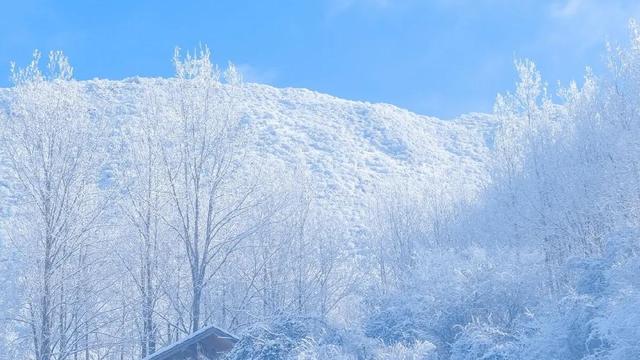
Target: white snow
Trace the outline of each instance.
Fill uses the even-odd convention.
[[[243,121],[248,122],[253,130],[250,148],[254,159],[265,157],[282,161],[290,167],[306,173],[321,208],[340,214],[344,220],[357,226],[362,224],[364,213],[378,190],[383,190],[385,186],[402,187],[408,191],[427,192],[434,183],[441,189],[444,183],[454,193],[475,193],[488,179],[488,160],[491,155],[495,122],[490,115],[477,113],[465,115],[453,120],[445,120],[416,114],[388,104],[377,104],[345,100],[305,89],[293,88],[281,89],[265,85],[249,83],[243,85],[237,101],[242,110]],[[131,78],[120,81],[94,80],[81,82],[97,111],[109,114],[115,123],[140,115],[145,90],[154,89],[161,94],[172,79],[152,78]],[[0,92],[0,106],[3,97],[10,96],[10,89]]]

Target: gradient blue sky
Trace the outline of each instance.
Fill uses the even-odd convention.
[[[175,46],[190,50],[200,43],[208,44],[217,63],[224,64],[230,60],[239,65],[247,81],[268,83],[280,87],[303,87],[351,99],[391,103],[419,113],[449,118],[465,112],[491,110],[496,93],[512,89],[515,76],[512,65],[514,58],[526,57],[535,60],[549,84],[582,78],[585,66],[591,65],[597,70],[602,68],[605,41],[619,42],[625,39],[628,18],[640,15],[640,3],[629,0],[370,0],[282,0],[278,1],[218,0],[169,1],[157,0],[3,0],[0,27],[0,66],[6,69],[6,76],[0,76],[0,86],[8,86],[9,61],[26,64],[35,48],[45,51],[61,49],[70,57],[78,79],[101,78],[119,79],[132,76],[171,76],[172,70],[171,57]]]

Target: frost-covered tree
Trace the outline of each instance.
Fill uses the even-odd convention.
[[[266,199],[260,193],[257,180],[242,170],[252,166],[245,162],[245,130],[232,94],[241,84],[240,78],[233,65],[224,73],[226,84],[222,84],[220,71],[211,63],[209,50],[204,48],[194,55],[188,54],[183,59],[177,50],[175,55],[176,77],[170,91],[170,118],[160,149],[163,175],[168,186],[171,216],[167,222],[182,244],[189,271],[191,292],[189,296],[189,333],[198,330],[202,325],[202,307],[203,293],[209,283],[246,238],[257,231],[271,215],[267,213],[255,218],[248,216],[255,214],[253,210]]]
[[[118,150],[115,155],[115,176],[121,195],[120,208],[125,221],[124,230],[125,241],[119,255],[133,282],[137,293],[136,318],[139,325],[140,353],[142,357],[155,352],[158,338],[157,306],[162,294],[160,266],[167,261],[167,228],[163,221],[168,200],[166,196],[167,188],[162,176],[161,140],[165,117],[159,95],[151,88],[143,97],[141,115],[125,122],[120,130],[121,134]]]
[[[15,84],[9,103],[8,116],[4,117],[1,127],[4,161],[7,165],[6,181],[11,189],[12,204],[9,216],[3,220],[3,229],[7,237],[20,253],[21,284],[24,288],[23,310],[16,320],[28,327],[36,360],[67,359],[72,354],[94,346],[89,337],[101,326],[98,322],[100,306],[87,297],[88,293],[96,290],[91,284],[89,269],[95,266],[92,243],[99,238],[99,227],[105,204],[100,188],[103,151],[100,147],[101,133],[100,120],[92,117],[91,108],[84,96],[80,84],[71,80],[72,69],[63,53],[55,52],[50,53],[46,74],[39,69],[40,54],[36,51],[32,63],[23,69],[12,68],[12,78]]]

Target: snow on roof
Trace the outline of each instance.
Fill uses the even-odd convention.
[[[154,360],[177,359],[182,357],[176,357],[186,352],[191,351],[191,347],[199,343],[202,343],[208,340],[208,347],[217,352],[227,352],[238,340],[235,336],[226,331],[212,325],[203,328],[195,332],[175,343],[162,348],[142,360]],[[212,339],[217,341],[211,341]]]

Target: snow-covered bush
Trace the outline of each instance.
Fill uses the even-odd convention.
[[[415,276],[421,280],[412,288],[407,288],[384,294],[368,294],[366,306],[368,315],[364,323],[364,331],[366,335],[380,340],[388,345],[402,344],[409,345],[419,341],[429,341],[436,345],[440,354],[444,356],[448,354],[450,345],[463,338],[465,342],[480,336],[480,332],[485,330],[497,334],[498,329],[505,333],[511,334],[522,319],[526,317],[527,309],[536,306],[540,298],[540,290],[543,280],[540,275],[540,269],[532,259],[536,256],[512,255],[495,258],[479,247],[461,251],[435,251],[427,255],[420,274]],[[480,329],[477,324],[483,322],[491,324],[492,329]],[[522,273],[518,270],[525,266],[533,270]]]
[[[417,341],[410,345],[399,343],[389,346],[382,346],[377,352],[375,356],[375,360],[437,360],[438,356],[435,345],[427,341]]]
[[[601,338],[609,345],[602,358],[620,360],[625,359],[640,358],[640,300],[640,251],[640,235],[632,230],[628,230],[611,236],[607,242],[606,261],[608,266],[604,272],[608,286],[606,293],[606,297],[602,299],[598,314],[593,321],[595,331],[594,336]]]
[[[521,355],[522,359],[582,359],[588,356],[592,356],[602,351],[605,345],[600,338],[594,336],[593,320],[597,311],[597,305],[593,297],[586,295],[574,295],[565,297],[558,302],[552,299],[546,306],[537,313],[532,321],[527,325],[531,327],[529,334],[523,341],[523,351]]]
[[[425,341],[434,338],[432,330],[433,326],[431,322],[434,318],[432,313],[433,309],[433,299],[413,294],[404,293],[391,295],[386,297],[376,298],[370,301],[371,312],[364,325],[364,331],[367,336],[381,340],[385,344],[390,345],[399,344],[412,344],[419,341]]]
[[[451,360],[472,360],[476,359],[497,360],[502,360],[513,359],[518,352],[519,348],[519,344],[517,334],[513,334],[490,323],[473,322],[463,327],[461,332],[458,338],[451,347]]]
[[[313,340],[309,339],[301,343],[297,349],[295,357],[296,360],[320,360],[324,359],[347,360],[355,360],[359,358],[356,355],[347,353],[339,346],[334,344],[328,344],[322,345]]]
[[[600,315],[594,321],[594,325],[596,332],[594,336],[602,337],[608,343],[609,347],[601,358],[614,360],[635,359],[640,358],[640,315],[638,311],[640,308],[640,290],[637,288],[628,288],[618,293],[605,304]],[[635,258],[636,264],[640,262],[640,258]]]
[[[290,317],[278,317],[270,323],[255,325],[244,334],[227,357],[228,360],[235,359],[294,359],[296,355],[297,349],[310,339],[311,332],[306,323],[301,319]]]
[[[335,328],[323,320],[312,317],[302,316],[282,315],[273,318],[258,325],[253,326],[242,334],[239,341],[226,359],[272,359],[365,359],[372,358],[378,344],[374,341],[358,334],[357,329],[351,329],[347,331]]]

